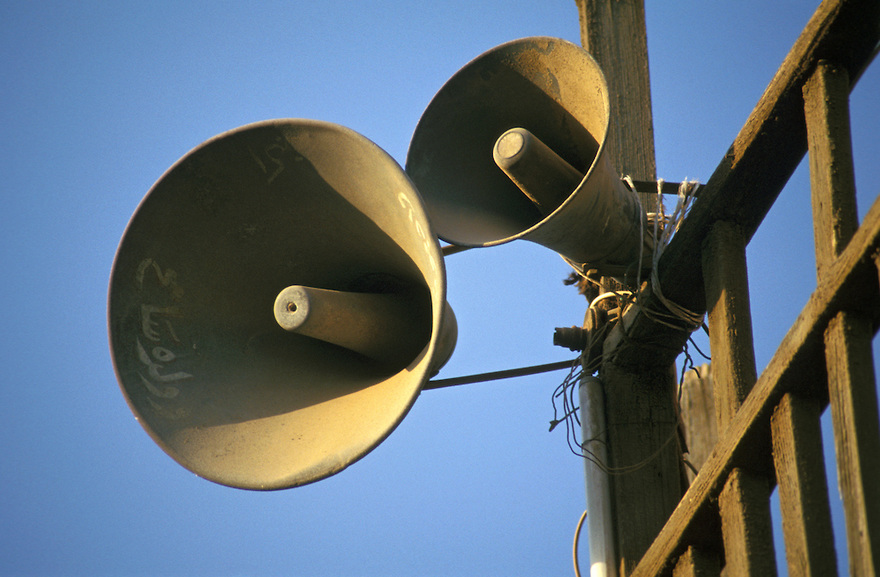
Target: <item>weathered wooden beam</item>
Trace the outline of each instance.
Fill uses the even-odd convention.
[[[612,119],[606,144],[617,170],[637,180],[655,180],[655,153],[644,7],[642,0],[576,0],[579,10],[582,46],[594,57],[606,76],[611,104]],[[657,196],[651,193],[644,198]]]
[[[880,300],[880,287],[874,256],[880,247],[880,198],[873,205],[855,235],[839,258],[830,267],[742,405],[710,457],[668,521],[633,573],[637,576],[669,575],[675,558],[695,542],[711,548],[714,528],[711,524],[716,511],[715,502],[731,470],[738,465],[747,464],[752,468],[770,467],[772,458],[769,450],[770,414],[786,392],[806,392],[820,397],[818,391],[825,386],[824,333],[832,317],[840,310],[873,310],[874,326],[880,317],[877,305]]]
[[[701,468],[708,458],[718,439],[718,431],[714,405],[714,378],[709,364],[703,364],[694,371],[690,370],[685,373],[680,396],[680,405],[681,415],[684,427],[689,462],[697,471]],[[696,474],[688,470],[689,482]]]
[[[660,259],[658,273],[663,292],[668,299],[697,312],[706,310],[701,267],[701,245],[716,221],[723,220],[737,223],[748,241],[751,237],[806,152],[806,132],[801,89],[819,60],[828,59],[839,63],[853,79],[863,70],[880,38],[880,3],[875,0],[826,0],[817,9],[769,85],[734,142],[701,192],[688,217]],[[643,309],[664,309],[657,297],[647,292],[640,296],[643,307],[630,309],[625,320],[626,332],[619,326],[611,333],[606,350],[611,350],[611,359],[621,365],[648,366],[672,363],[688,338],[687,332],[674,330],[654,321]],[[644,347],[645,342],[666,343],[666,347]]]
[[[723,220],[715,223],[703,244],[702,263],[707,304],[709,312],[709,332],[713,363],[715,412],[719,434],[723,435],[757,380],[752,332],[746,259],[746,240],[738,225]],[[721,523],[727,572],[732,575],[771,575],[775,573],[775,561],[770,524],[769,496],[770,484],[766,474],[756,474],[742,468],[735,468],[731,472],[719,497]]]
[[[719,496],[719,504],[722,522],[722,534],[724,544],[727,574],[745,577],[771,577],[776,575],[775,553],[773,544],[772,525],[769,506],[770,488],[767,477],[753,474],[738,467],[732,470]]]
[[[849,101],[849,80],[846,70],[838,67],[828,60],[818,62],[815,72],[806,82],[803,89],[809,158],[815,247],[816,251],[817,277],[821,279],[825,270],[843,250],[854,234],[858,226],[857,208],[850,128]]]
[[[677,505],[682,493],[680,470],[681,450],[678,441],[678,421],[673,402],[674,392],[669,386],[671,379],[669,369],[635,374],[624,371],[613,365],[605,365],[600,374],[608,392],[605,397],[608,458],[612,469],[611,486],[612,503],[616,529],[616,546],[621,576],[630,574]]]
[[[839,482],[846,520],[850,573],[857,576],[872,577],[880,573],[880,429],[878,425],[877,399],[871,343],[873,332],[872,320],[842,310],[830,323],[825,335],[825,340]]]
[[[789,577],[831,577],[837,574],[836,560],[820,424],[820,401],[816,398],[787,392],[775,409],[771,421],[774,465],[776,472]]]
[[[695,547],[688,547],[684,554],[681,555],[677,561],[673,573],[673,577],[717,577],[720,573],[720,568],[717,556]]]
[[[616,541],[617,568],[620,575],[628,575],[645,552],[681,497],[680,450],[677,433],[677,412],[674,405],[674,372],[671,360],[664,364],[647,367],[639,371],[630,371],[609,363],[602,363],[599,373],[607,391],[605,408],[608,433],[607,444],[609,464],[616,472],[611,478],[611,498]],[[604,145],[611,154],[612,162],[617,171],[638,180],[656,179],[653,127],[643,0],[577,0],[581,22],[582,44],[594,57],[604,72],[608,85],[611,113],[609,134]],[[656,194],[639,194],[643,204],[649,211],[656,204]],[[603,278],[603,285],[612,288],[617,281]]]
[[[738,225],[726,221],[719,221],[711,229],[703,246],[702,255],[703,276],[709,315],[709,331],[713,370],[715,412],[719,434],[723,433],[757,380],[751,318],[746,255],[746,240]]]
[[[829,379],[829,392],[834,428],[839,482],[846,516],[850,572],[855,575],[876,575],[880,567],[880,429],[871,345],[873,334],[872,318],[842,310],[832,319],[825,333],[825,354]],[[847,72],[830,61],[821,61],[803,88],[810,159],[811,191],[814,220],[817,270],[820,279],[836,261],[858,227],[848,101],[849,87]]]

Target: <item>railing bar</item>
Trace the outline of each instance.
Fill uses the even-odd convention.
[[[855,575],[875,576],[880,568],[880,429],[871,345],[873,334],[872,319],[843,310],[832,319],[825,333],[825,351],[839,481],[846,519],[850,572]],[[837,260],[858,227],[848,99],[850,84],[846,68],[822,60],[803,88],[807,128],[816,252],[817,272],[820,279]]]
[[[756,577],[773,576],[777,575],[770,508],[770,485],[766,476],[754,474],[744,469],[737,467],[732,469],[719,496],[719,502],[726,562],[725,566],[727,575]]]
[[[717,555],[705,551],[699,548],[691,546],[679,558],[676,563],[673,573],[673,577],[717,577],[720,573],[720,568]]]
[[[746,255],[746,240],[740,228],[729,221],[719,221],[711,229],[703,246],[702,255],[702,264],[707,306],[717,427],[719,435],[723,433],[757,380],[757,376],[753,341]]]
[[[828,363],[829,389],[838,471],[838,478],[846,520],[850,574],[873,577],[880,572],[880,427],[878,423],[877,398],[871,344],[873,332],[872,321],[862,316],[842,311],[831,321],[825,334],[826,356]]]
[[[752,332],[746,257],[746,239],[739,227],[727,221],[718,221],[710,231],[702,249],[702,265],[709,319],[709,333],[713,366],[715,410],[719,434],[723,434],[757,380]],[[729,574],[762,576],[775,575],[775,559],[770,524],[768,477],[734,469],[719,499],[723,541]]]
[[[771,419],[773,451],[788,566],[790,577],[837,576],[837,569],[824,460],[820,419],[821,411],[819,398],[787,392],[776,408]]]
[[[849,81],[846,70],[826,61],[821,61],[803,88],[809,158],[815,248],[816,252],[817,276],[821,280],[826,269],[831,266],[850,240],[858,227],[857,209],[850,129],[849,100]]]
[[[669,568],[676,554],[684,551],[687,545],[686,534],[692,530],[694,519],[712,507],[712,499],[717,496],[735,460],[748,457],[748,443],[755,435],[767,430],[770,413],[785,392],[798,389],[806,380],[803,375],[823,374],[824,330],[835,311],[855,306],[876,307],[878,300],[878,272],[872,257],[880,246],[880,198],[874,203],[853,239],[822,280],[784,339],[724,435],[720,438],[716,448],[668,521],[633,573],[637,576],[659,575]],[[696,541],[699,535],[691,535]]]

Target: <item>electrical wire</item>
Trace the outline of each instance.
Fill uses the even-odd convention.
[[[609,291],[600,294],[593,299],[587,308],[594,309],[598,302],[607,298],[614,297],[618,298],[619,301],[625,300],[625,297],[628,297],[632,295],[632,291]]]
[[[587,516],[587,512],[585,509],[580,517],[575,530],[573,545],[573,558],[574,572],[576,577],[581,577],[579,566],[578,550],[580,533],[584,522]]]
[[[685,181],[680,184],[677,203],[673,213],[663,227],[662,231],[658,230],[658,220],[654,220],[654,236],[655,242],[651,272],[651,286],[653,293],[662,304],[676,317],[685,323],[692,331],[702,325],[704,317],[702,313],[698,314],[668,299],[663,295],[659,281],[658,271],[660,258],[674,235],[680,228],[690,210],[700,184],[695,181]],[[658,179],[657,193],[659,201],[662,205],[662,193],[663,181]]]
[[[693,339],[691,336],[688,340],[694,347],[701,356],[705,359],[709,361],[711,361],[711,356],[708,355],[702,351]]]
[[[553,411],[553,418],[550,422],[550,432],[560,424],[564,424],[567,444],[573,454],[594,464],[607,475],[622,475],[632,473],[645,467],[663,452],[679,435],[679,425],[673,428],[668,438],[654,452],[638,462],[628,465],[612,467],[605,463],[593,452],[587,448],[593,442],[599,442],[605,431],[600,432],[594,439],[580,439],[579,436],[582,432],[580,420],[578,416],[579,407],[574,399],[581,377],[585,374],[595,374],[608,355],[605,353],[585,362],[582,367],[572,366],[571,370],[560,385],[554,390],[551,400]],[[610,325],[605,323],[593,338],[602,338],[605,331],[609,330]],[[687,359],[691,359],[685,343],[682,350]],[[680,396],[684,372],[678,385]],[[696,370],[691,360],[688,370]],[[586,350],[591,350],[589,341]]]

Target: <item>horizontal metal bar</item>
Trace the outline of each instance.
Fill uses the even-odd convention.
[[[565,369],[571,369],[580,357],[571,360],[532,366],[478,374],[452,378],[428,381],[421,389],[428,390],[501,379],[512,378]]]

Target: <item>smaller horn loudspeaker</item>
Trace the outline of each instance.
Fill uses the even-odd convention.
[[[377,446],[403,419],[425,383],[450,358],[456,339],[456,321],[446,301],[446,276],[441,251],[412,183],[398,164],[370,140],[342,126],[309,120],[278,120],[249,125],[215,137],[189,152],[162,176],[143,199],[124,232],[111,273],[108,312],[110,346],[117,377],[127,401],[143,427],[170,456],[201,477],[232,487],[265,490],[305,485],[338,472]]]
[[[438,92],[419,121],[408,152],[406,170],[421,193],[430,219],[441,239],[456,245],[481,247],[497,245],[522,238],[555,250],[572,263],[588,263],[590,268],[624,270],[638,262],[642,240],[643,211],[636,194],[628,189],[614,170],[608,151],[609,128],[612,116],[607,86],[598,64],[585,50],[562,39],[539,37],[516,40],[485,52],[456,73]]]

